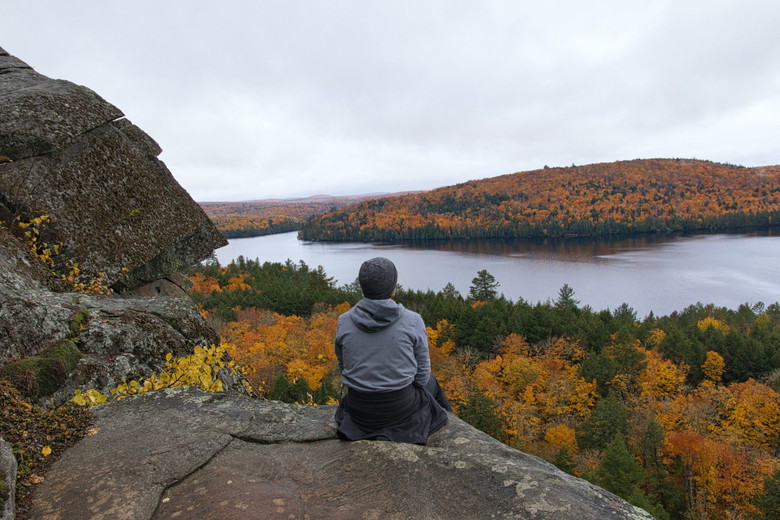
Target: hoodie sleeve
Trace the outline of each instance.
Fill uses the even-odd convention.
[[[342,373],[343,369],[343,356],[342,358],[343,351],[343,347],[341,343],[341,335],[340,333],[342,317],[339,317],[337,325],[337,331],[334,340],[334,344],[335,354],[337,358],[337,364],[339,373]]]
[[[431,371],[428,344],[427,332],[422,318],[418,314],[415,330],[415,338],[414,353],[417,364],[417,370],[414,381],[421,385],[425,385],[429,379]]]
[[[339,373],[343,372],[342,350],[342,346],[338,340],[338,339],[334,342],[335,344],[335,352],[337,359],[337,364]]]

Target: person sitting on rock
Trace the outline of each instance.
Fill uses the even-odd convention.
[[[338,406],[335,416],[338,436],[344,440],[372,439],[421,444],[426,444],[429,435],[447,423],[447,412],[452,410],[449,403],[437,381],[431,374],[426,328],[421,316],[393,300],[397,281],[397,269],[388,258],[378,257],[365,261],[360,267],[358,280],[364,296],[355,306],[339,317],[335,341],[335,349],[342,383],[348,390]]]

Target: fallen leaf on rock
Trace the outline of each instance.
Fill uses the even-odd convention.
[[[94,427],[87,430],[86,433],[87,436],[93,436],[97,434],[100,430],[100,428],[98,427]]]
[[[41,483],[44,482],[45,478],[41,476],[35,475],[37,474],[32,474],[29,478],[30,483],[36,485]]]

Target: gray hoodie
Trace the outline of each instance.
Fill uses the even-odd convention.
[[[424,386],[430,375],[430,363],[426,330],[421,316],[417,313],[406,309],[392,299],[374,300],[363,298],[351,310],[339,316],[335,342],[335,347],[342,384],[360,391],[389,391],[402,389],[414,381]]]

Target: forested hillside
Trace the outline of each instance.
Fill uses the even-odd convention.
[[[650,159],[536,170],[463,183],[430,191],[398,197],[368,200],[314,217],[305,222],[299,236],[306,240],[337,240],[370,241],[556,236],[588,236],[621,233],[735,229],[750,226],[771,226],[780,222],[780,166],[750,168],[699,160],[677,159]]]
[[[427,325],[433,369],[461,418],[512,446],[544,458],[567,471],[592,481],[653,513],[657,519],[768,518],[780,505],[780,307],[779,303],[744,305],[734,310],[699,304],[664,317],[649,316],[641,321],[627,304],[612,311],[579,306],[574,289],[565,285],[549,303],[512,302],[498,295],[497,282],[486,270],[474,277],[469,295],[461,295],[450,284],[439,292],[398,290],[397,301],[422,314]],[[259,263],[241,258],[228,266],[202,265],[192,272],[193,294],[207,320],[218,329],[229,351],[261,396],[306,404],[334,403],[341,395],[333,345],[337,316],[361,297],[356,283],[338,288],[321,268],[312,268],[303,263]]]

